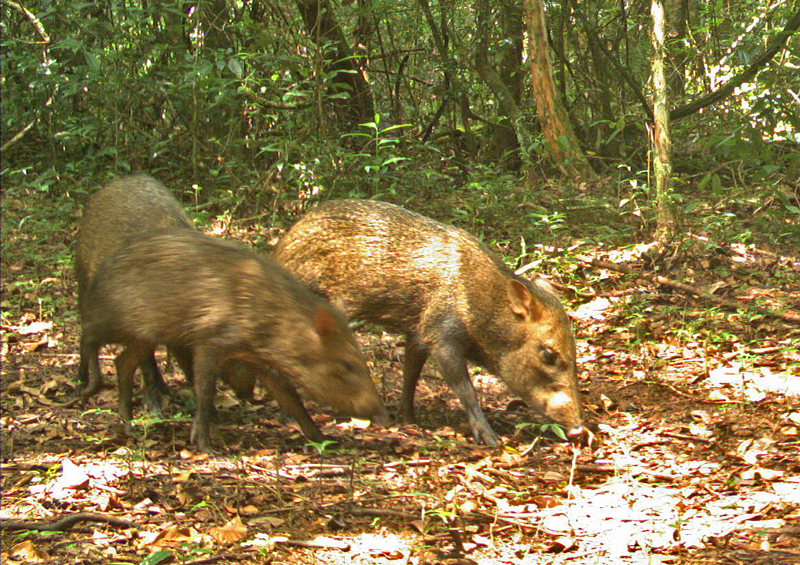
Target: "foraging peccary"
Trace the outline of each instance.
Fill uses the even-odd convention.
[[[406,335],[401,416],[407,423],[414,420],[413,396],[424,362],[432,356],[443,376],[465,407],[472,432],[477,440],[493,446],[499,442],[481,410],[464,361],[476,362],[501,378],[511,389],[535,409],[565,427],[570,438],[582,436],[582,419],[576,373],[575,346],[570,321],[558,298],[545,283],[534,283],[515,275],[479,241],[465,231],[435,221],[395,205],[376,201],[342,200],[325,203],[312,210],[291,227],[278,243],[274,253],[275,260],[316,290],[333,299],[341,299],[352,317],[367,320]]]
[[[100,265],[87,291],[82,326],[80,373],[84,376],[98,370],[97,349],[105,343],[119,343],[125,347],[116,359],[120,414],[128,423],[131,419],[132,374],[157,343],[191,352],[197,409],[191,438],[201,450],[210,450],[209,421],[215,388],[215,377],[226,362],[237,359],[259,369],[258,378],[283,409],[297,420],[306,436],[319,442],[322,436],[300,401],[294,386],[299,385],[318,401],[352,416],[371,419],[382,426],[389,418],[372,381],[367,367],[342,314],[272,261],[241,246],[188,230],[173,229],[130,240]]]
[[[78,287],[78,303],[82,318],[89,283],[103,260],[115,251],[129,238],[140,237],[159,229],[174,228],[194,229],[193,223],[184,212],[181,205],[164,185],[148,175],[137,174],[115,178],[92,195],[87,203],[79,226],[75,257],[75,268]],[[161,415],[161,393],[167,390],[153,353],[144,358],[140,367],[143,378],[143,399],[148,412]],[[223,371],[222,377],[241,398],[252,398],[254,376],[241,365],[232,364]],[[89,381],[83,383],[81,396],[85,399],[94,394],[101,384],[100,373],[89,373]],[[191,355],[179,349],[171,351],[191,382]]]

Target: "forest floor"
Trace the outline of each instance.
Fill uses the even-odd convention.
[[[75,403],[78,330],[69,252],[75,228],[55,230],[28,218],[32,207],[12,200],[4,203],[2,361],[0,411],[2,431],[2,559],[3,563],[143,564],[272,563],[276,564],[481,565],[713,563],[779,565],[800,561],[800,326],[752,312],[736,312],[669,287],[574,260],[569,279],[550,278],[564,292],[576,325],[581,389],[592,442],[578,448],[546,436],[528,410],[493,377],[476,369],[473,377],[490,422],[501,437],[502,447],[490,450],[465,437],[465,416],[456,399],[432,368],[427,366],[415,398],[419,425],[378,429],[332,418],[309,403],[314,419],[337,444],[311,446],[266,398],[245,404],[220,387],[216,456],[197,453],[189,444],[191,395],[181,374],[162,356],[171,395],[169,410],[174,417],[158,422],[140,421],[138,440],[125,437],[117,420],[111,348],[102,355],[106,387],[86,407]],[[715,241],[712,251],[691,241],[673,253],[652,254],[653,246],[584,246],[580,257],[619,263],[684,282],[743,304],[800,313],[800,249],[767,249]],[[362,328],[357,335],[390,410],[399,404],[402,341],[374,328]],[[33,522],[14,529],[8,520]],[[42,525],[63,531],[35,532]]]

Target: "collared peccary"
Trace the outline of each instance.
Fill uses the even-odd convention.
[[[570,438],[582,435],[582,419],[576,373],[575,346],[570,321],[561,303],[546,283],[536,284],[515,275],[493,254],[468,232],[435,221],[395,205],[376,201],[342,200],[325,203],[312,210],[289,229],[276,246],[274,259],[313,288],[332,299],[341,299],[353,318],[365,319],[406,335],[401,416],[407,423],[414,420],[413,395],[424,363],[430,355],[466,409],[470,427],[477,440],[493,446],[499,442],[481,410],[467,371],[466,359],[478,363],[500,378],[530,406],[565,427]]]
[[[182,228],[193,230],[194,226],[178,202],[165,186],[149,175],[137,174],[117,178],[108,183],[90,197],[86,205],[79,227],[75,256],[75,269],[78,286],[78,302],[80,315],[83,319],[88,286],[102,261],[119,248],[127,238],[165,228]],[[161,413],[160,393],[167,391],[153,354],[142,362],[141,368],[144,382],[143,393],[145,405],[151,413]],[[89,380],[82,383],[81,396],[85,399],[94,394],[102,384],[99,370],[88,373]]]
[[[132,378],[136,368],[160,344],[190,352],[197,406],[191,440],[204,451],[210,448],[209,430],[216,376],[227,362],[236,359],[258,369],[258,378],[283,409],[297,420],[306,436],[319,442],[322,436],[300,401],[294,386],[299,385],[318,401],[352,416],[371,419],[382,426],[389,418],[378,395],[366,365],[343,316],[323,298],[315,294],[271,260],[238,245],[185,229],[164,230],[129,240],[100,264],[87,290],[82,325],[80,373],[85,377],[93,369],[99,347],[109,342],[125,345],[116,360],[120,414],[127,423],[132,417]]]
[[[78,233],[75,257],[75,269],[78,286],[78,296],[79,310],[82,317],[88,287],[101,262],[120,247],[124,241],[161,229],[170,228],[194,229],[193,223],[167,188],[154,178],[143,174],[135,174],[114,179],[92,195],[86,205]],[[153,353],[145,358],[140,366],[144,382],[143,391],[144,403],[150,413],[161,414],[161,393],[167,391]],[[245,367],[234,365],[223,370],[222,377],[241,398],[251,398],[254,378]],[[89,372],[89,381],[83,383],[82,397],[86,399],[97,391],[101,384],[100,370]],[[185,351],[178,349],[171,351],[191,382],[191,356]]]

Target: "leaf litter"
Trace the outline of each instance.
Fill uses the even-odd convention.
[[[315,419],[335,445],[311,446],[266,397],[250,404],[220,390],[216,457],[197,453],[189,447],[191,403],[183,376],[160,354],[172,395],[166,421],[140,421],[137,440],[120,434],[114,389],[106,389],[85,407],[74,403],[78,327],[69,316],[46,319],[20,304],[18,318],[3,317],[2,380],[2,560],[6,563],[199,563],[408,564],[421,565],[585,563],[601,564],[718,563],[777,565],[800,562],[800,357],[797,328],[779,321],[702,309],[679,292],[607,271],[593,283],[594,296],[573,305],[579,336],[580,385],[594,436],[591,445],[576,448],[539,433],[528,411],[490,375],[478,370],[473,377],[492,425],[504,440],[501,449],[488,449],[469,440],[461,407],[433,369],[427,368],[416,397],[419,425],[376,429],[359,422],[341,421],[312,408]],[[359,331],[358,336],[389,407],[399,403],[402,341],[386,333]],[[714,280],[712,270],[693,270],[690,281],[713,292],[760,298],[737,290],[736,279]],[[13,520],[47,526],[69,516],[120,518],[119,524],[80,520],[57,532],[10,529]],[[800,271],[789,269],[775,294],[786,309],[799,308]],[[759,269],[751,251],[734,254],[739,268]],[[714,326],[715,334],[680,335],[674,328]],[[113,383],[113,350],[102,357],[106,382]],[[617,259],[636,263],[652,248],[646,246]],[[664,270],[688,270],[689,263],[672,262]]]

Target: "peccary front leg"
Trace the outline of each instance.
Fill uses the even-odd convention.
[[[415,423],[414,404],[414,397],[417,384],[424,364],[428,358],[429,354],[428,350],[417,343],[412,336],[406,335],[405,356],[403,370],[403,384],[400,408],[400,416],[403,423],[410,424]]]
[[[447,344],[439,344],[433,348],[431,354],[438,366],[445,380],[461,402],[467,412],[468,422],[476,441],[495,448],[500,442],[487,420],[480,406],[477,395],[468,374],[466,363],[462,353],[457,347]]]
[[[281,410],[294,419],[300,426],[306,438],[312,441],[319,443],[323,441],[324,437],[303,405],[301,399],[292,385],[281,375],[274,372],[262,372],[258,373],[258,379],[267,389],[269,393],[278,403]]]
[[[124,422],[125,428],[129,433],[132,431],[130,422],[133,418],[132,405],[133,383],[133,377],[138,365],[145,361],[148,355],[152,355],[153,349],[151,345],[139,342],[127,344],[125,348],[115,359],[115,363],[117,375],[118,393],[119,413]]]

